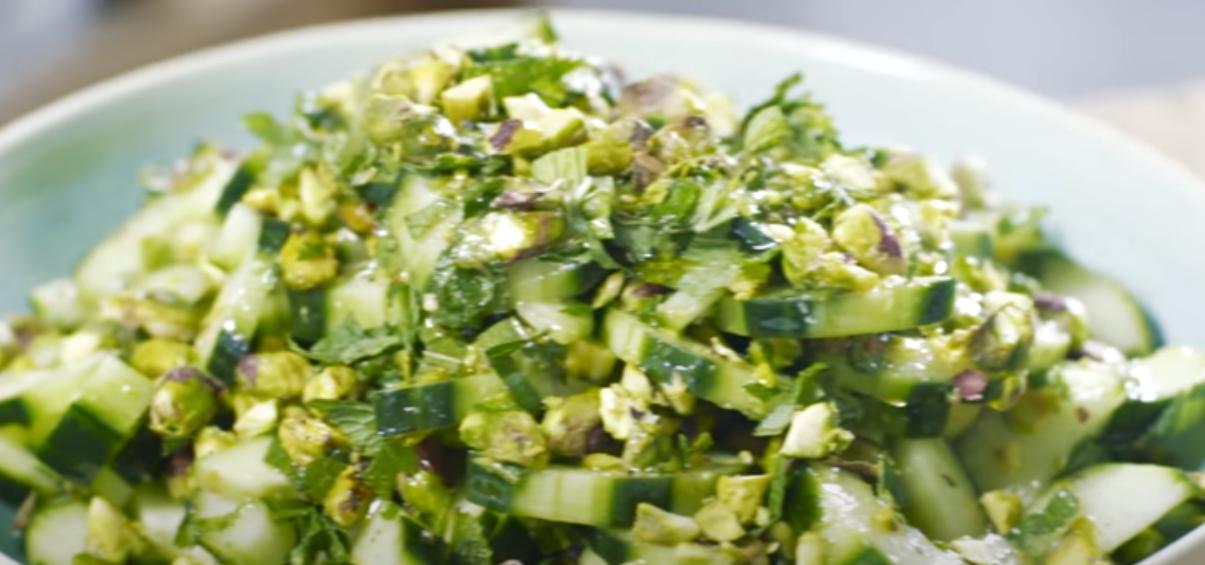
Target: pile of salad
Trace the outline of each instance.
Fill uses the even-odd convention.
[[[443,47],[384,63],[370,75],[302,95],[289,116],[249,115],[245,123],[261,143],[244,154],[203,145],[174,169],[146,176],[147,204],[86,257],[73,275],[32,290],[32,313],[0,325],[0,493],[17,510],[16,527],[32,564],[623,564],[1078,564],[1140,561],[1205,520],[1201,465],[1205,458],[1205,354],[1163,347],[1156,327],[1126,289],[1073,263],[1043,234],[1041,210],[997,203],[975,161],[945,168],[915,151],[847,145],[822,107],[790,76],[746,112],[679,76],[626,79],[618,69],[561,48],[546,21],[538,20],[512,39],[472,48]]]

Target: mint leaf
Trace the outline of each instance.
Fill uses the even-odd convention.
[[[340,431],[355,449],[367,455],[373,455],[380,451],[383,444],[383,438],[379,435],[374,408],[368,403],[340,400],[324,400],[313,400],[306,405],[320,414],[322,418]]]
[[[300,351],[311,359],[328,364],[351,364],[361,360],[376,356],[404,345],[405,341],[402,336],[389,334],[389,328],[375,328],[371,330],[364,330],[350,317],[321,339],[308,351]]]

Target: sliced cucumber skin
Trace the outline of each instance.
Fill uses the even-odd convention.
[[[73,401],[38,448],[38,457],[65,477],[82,484],[89,484],[96,475],[134,435],[150,402],[151,382],[116,358],[105,355],[98,358],[93,368],[81,383],[77,398]]]
[[[1099,547],[1105,553],[1109,553],[1140,532],[1153,525],[1182,503],[1196,496],[1200,489],[1182,470],[1158,465],[1125,463],[1106,463],[1089,467],[1052,485],[1050,492],[1065,488],[1077,500],[1079,513],[1091,519],[1096,528]]]
[[[891,451],[900,487],[897,501],[911,524],[916,526],[933,540],[948,541],[964,536],[979,536],[986,532],[986,523],[974,488],[953,451],[942,438],[926,439],[905,439],[896,442]]]
[[[323,287],[306,290],[287,290],[290,313],[290,336],[301,345],[310,345],[318,341],[324,334],[326,330],[326,291]]]
[[[506,385],[495,375],[470,376],[427,384],[407,386],[381,392],[373,396],[374,410],[376,414],[379,434],[387,435],[397,435],[419,431],[455,427],[473,406],[486,399],[507,394]]]
[[[1034,426],[1024,429],[1010,421],[1010,417],[993,410],[983,410],[976,422],[957,440],[956,449],[967,471],[981,492],[1005,488],[1013,489],[1026,500],[1030,499],[1064,469],[1078,445],[1097,436],[1104,428],[1114,410],[1125,401],[1124,385],[1118,367],[1087,361],[1065,363],[1052,370],[1052,383],[1046,388],[1028,392],[1026,396],[1039,395],[1040,405],[1054,404]]]
[[[1060,251],[1050,249],[1029,253],[1021,257],[1019,265],[1021,270],[1036,277],[1051,291],[1076,298],[1083,303],[1088,314],[1088,324],[1090,332],[1093,336],[1120,349],[1130,356],[1141,356],[1152,352],[1164,344],[1162,330],[1144,305],[1126,288],[1118,282],[1080,266]]]
[[[684,479],[673,475],[631,475],[574,468],[554,467],[532,471],[482,460],[474,460],[470,464],[466,482],[466,495],[469,500],[490,509],[515,516],[601,527],[627,527],[633,522],[637,505],[645,502],[669,510],[685,512],[698,505],[704,496],[694,496],[692,500],[677,500],[675,494],[698,491],[698,484],[688,488],[678,484]],[[694,479],[715,483],[716,475]]]
[[[742,363],[721,359],[702,345],[684,340],[645,325],[633,315],[612,309],[606,314],[604,325],[607,345],[618,358],[639,368],[659,383],[670,384],[679,379],[697,396],[725,408],[739,411],[752,418],[763,417],[767,409],[766,402],[750,393],[745,386],[760,382],[753,368]]]
[[[391,502],[377,501],[371,509],[363,527],[353,543],[350,559],[354,565],[433,565],[447,562],[446,553],[438,542],[426,535],[422,528]]]
[[[838,293],[826,295],[811,293],[791,293],[740,301],[730,297],[721,301],[718,311],[717,324],[722,330],[744,336],[815,338],[840,337],[903,330],[942,321],[949,317],[952,311],[956,283],[952,278],[938,277],[913,280],[894,287],[879,288],[863,293]]]
[[[893,563],[909,565],[963,564],[962,560],[955,555],[936,546],[918,530],[902,523],[882,524],[881,516],[892,506],[876,497],[873,487],[851,473],[833,468],[816,469],[821,519],[817,530],[826,542],[826,561],[830,563]]]
[[[588,548],[609,565],[621,565],[629,563],[645,563],[649,564],[672,563],[676,560],[674,547],[643,542],[634,539],[630,534],[599,528],[594,528],[587,537]]]
[[[53,496],[63,490],[62,478],[53,470],[31,453],[23,446],[7,438],[0,438],[0,500],[17,507],[31,491],[44,498]]]
[[[240,201],[253,184],[257,176],[251,163],[244,160],[237,168],[222,188],[214,209],[217,214],[223,216]]]

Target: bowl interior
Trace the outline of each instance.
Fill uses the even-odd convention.
[[[555,22],[569,46],[621,63],[630,78],[670,71],[695,78],[706,86],[732,94],[741,106],[758,101],[782,77],[797,70],[805,71],[808,86],[828,105],[849,143],[908,144],[947,160],[970,152],[988,158],[996,187],[1009,199],[1051,206],[1053,223],[1072,254],[1122,280],[1147,301],[1171,342],[1205,346],[1205,325],[1195,322],[1205,300],[1195,292],[1205,281],[1205,265],[1196,246],[1205,240],[1205,191],[1195,179],[1164,159],[1056,106],[985,79],[908,57],[787,30],[691,18],[590,12],[555,12]],[[238,122],[243,113],[260,108],[279,113],[288,109],[296,92],[370,67],[374,62],[477,30],[489,30],[517,17],[511,12],[468,12],[356,22],[294,32],[203,52],[148,68],[89,89],[0,130],[0,289],[0,313],[23,310],[26,291],[31,285],[69,272],[75,261],[137,206],[142,196],[135,179],[147,164],[168,165],[202,139],[212,139],[237,148],[251,143]]]

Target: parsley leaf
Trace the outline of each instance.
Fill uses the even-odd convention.
[[[365,330],[358,325],[353,318],[348,317],[343,323],[321,339],[308,351],[301,351],[311,359],[328,364],[351,364],[361,360],[379,355],[404,345],[405,341],[402,336],[391,334],[389,329],[384,327]]]

